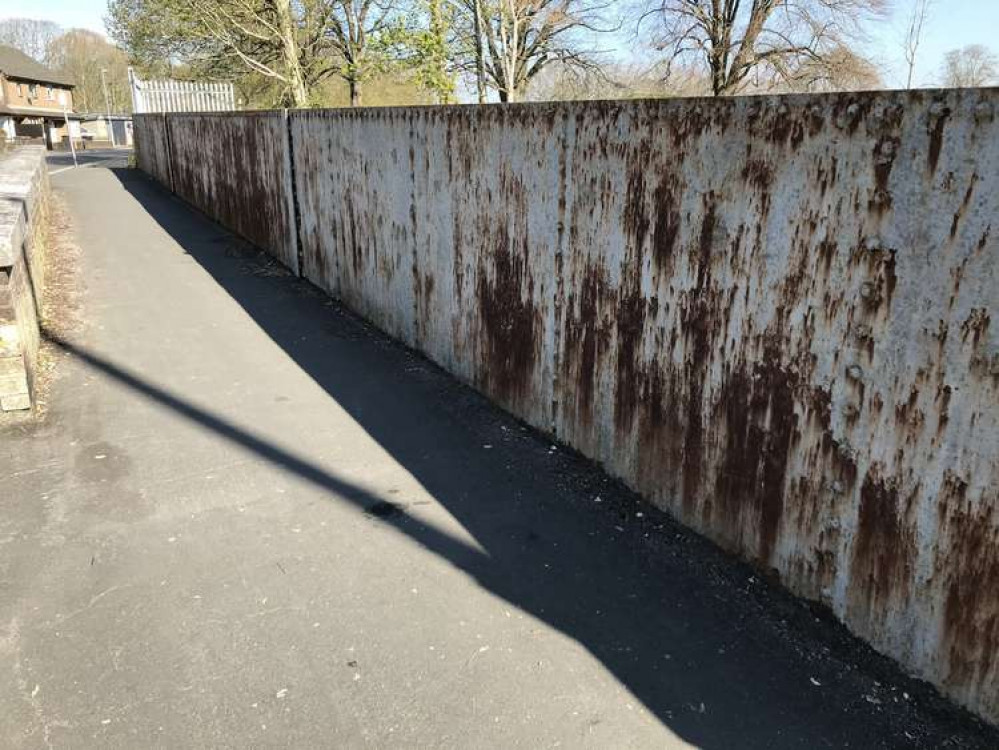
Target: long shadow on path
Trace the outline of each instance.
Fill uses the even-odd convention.
[[[224,251],[229,234],[134,170],[114,170],[122,185],[283,350],[433,495],[476,540],[485,553],[399,511],[384,519],[399,531],[473,577],[479,585],[581,643],[671,731],[699,747],[991,747],[996,737],[846,634],[843,629],[755,577],[751,571],[639,501],[582,458],[549,449],[549,443],[502,414],[475,393],[414,356],[330,303],[310,286],[290,276],[248,272],[249,264],[266,264],[255,253],[237,257]],[[70,342],[54,342],[109,377],[330,492],[331,497],[366,509],[390,507],[371,493],[133,375],[126,363],[110,362]]]

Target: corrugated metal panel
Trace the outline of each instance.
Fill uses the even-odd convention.
[[[284,111],[230,114],[179,114],[166,116],[172,159],[173,190],[178,195],[227,227],[237,232],[297,272],[297,245],[295,237],[286,118]]]

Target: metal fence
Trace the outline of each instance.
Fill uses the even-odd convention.
[[[134,113],[235,111],[236,107],[234,89],[232,83],[224,82],[211,83],[170,80],[142,80],[129,68],[129,79]]]

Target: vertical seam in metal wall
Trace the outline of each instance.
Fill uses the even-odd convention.
[[[296,273],[299,278],[304,278],[305,274],[304,267],[304,250],[302,237],[301,212],[297,187],[297,181],[295,167],[295,161],[294,142],[292,130],[292,113],[287,109],[283,109],[283,117],[285,124],[285,135],[287,143],[288,166],[286,171],[290,184],[292,211],[291,219],[295,243]]]
[[[172,139],[172,129],[165,113],[161,115],[163,121],[164,141],[165,141],[167,153],[167,168],[169,184],[168,188],[172,193],[176,195],[174,172],[174,157]]]
[[[555,260],[555,278],[553,286],[553,321],[552,344],[554,349],[552,359],[552,371],[550,375],[551,393],[551,412],[549,416],[549,424],[552,435],[559,437],[559,417],[560,405],[559,401],[561,373],[561,360],[563,352],[563,337],[566,295],[564,290],[565,278],[564,272],[565,264],[566,226],[568,182],[570,120],[569,112],[563,111],[563,131],[558,163],[557,230],[557,242]]]
[[[416,158],[413,158],[410,165],[410,177],[411,185],[410,210],[412,239],[412,268],[410,274],[413,283],[412,290],[413,325],[412,330],[412,346],[419,350],[423,350],[422,345],[424,337],[421,333],[420,309],[419,242],[417,207]],[[414,153],[416,142],[413,116],[410,112],[407,116],[409,127],[409,138],[410,153]],[[427,148],[425,142],[422,147]]]

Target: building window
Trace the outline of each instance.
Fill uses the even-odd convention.
[[[54,99],[53,94],[53,89],[50,85],[48,88],[47,86],[47,98],[50,100]]]
[[[36,84],[29,84],[28,93],[29,97],[33,98],[37,97],[37,88],[38,88]]]
[[[21,97],[23,96],[23,88],[22,84],[18,83],[16,86],[16,91],[18,96]]]

